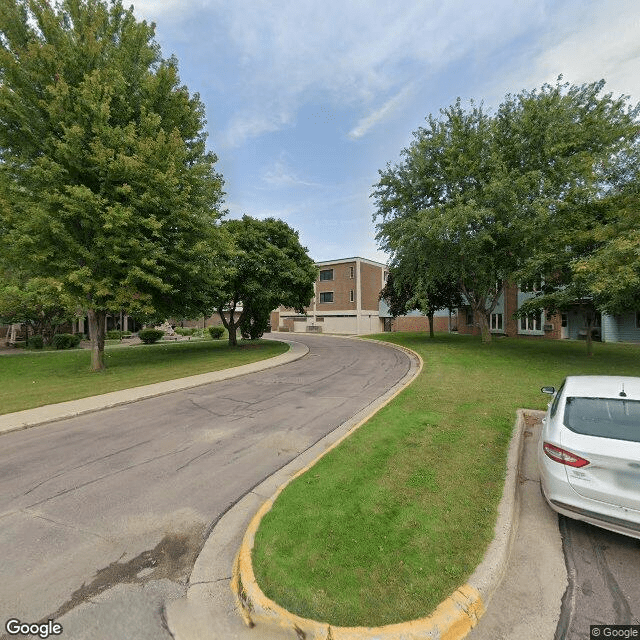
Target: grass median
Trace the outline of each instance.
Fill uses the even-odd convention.
[[[288,346],[282,342],[270,341],[243,342],[231,349],[225,341],[203,341],[166,343],[107,348],[105,352],[106,369],[100,372],[91,372],[90,367],[91,352],[83,349],[40,353],[28,352],[0,356],[0,414],[8,413],[53,403],[65,401],[238,366],[272,357],[288,351]]]
[[[256,537],[253,562],[258,583],[266,595],[295,614],[341,626],[377,626],[424,617],[467,580],[481,560],[491,540],[506,469],[506,455],[517,408],[545,409],[548,398],[540,393],[541,385],[559,385],[566,374],[601,374],[640,375],[640,347],[632,345],[594,344],[594,356],[587,357],[585,343],[498,338],[488,345],[468,336],[395,333],[374,337],[406,346],[421,354],[425,367],[413,384],[285,490],[262,521]]]

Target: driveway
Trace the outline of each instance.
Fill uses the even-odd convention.
[[[4,555],[0,568],[0,616],[3,625],[11,617],[30,623],[52,618],[62,624],[66,638],[171,638],[162,617],[164,603],[183,595],[192,566],[207,536],[221,515],[254,487],[391,388],[409,370],[409,359],[403,352],[372,342],[317,336],[294,335],[294,339],[308,345],[310,352],[298,362],[253,374],[0,436],[0,540]]]

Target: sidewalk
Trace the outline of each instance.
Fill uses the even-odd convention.
[[[23,429],[96,411],[140,400],[248,374],[292,362],[306,355],[308,348],[300,343],[281,339],[291,348],[287,353],[268,359],[232,368],[142,386],[35,408],[7,414],[0,415],[0,434]]]

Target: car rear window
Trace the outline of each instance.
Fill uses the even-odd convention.
[[[601,398],[567,397],[564,418],[564,425],[574,432],[581,434],[628,441],[640,442],[640,401],[617,398]]]

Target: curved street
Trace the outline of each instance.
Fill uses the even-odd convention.
[[[64,626],[63,638],[171,638],[162,615],[165,602],[182,596],[195,560],[210,530],[224,512],[254,487],[391,388],[409,370],[409,358],[400,351],[369,341],[295,334],[290,338],[308,345],[310,352],[297,362],[240,377],[0,436],[0,541],[3,547],[3,561],[0,566],[0,597],[3,634],[5,622],[12,617],[28,624],[53,618]]]

